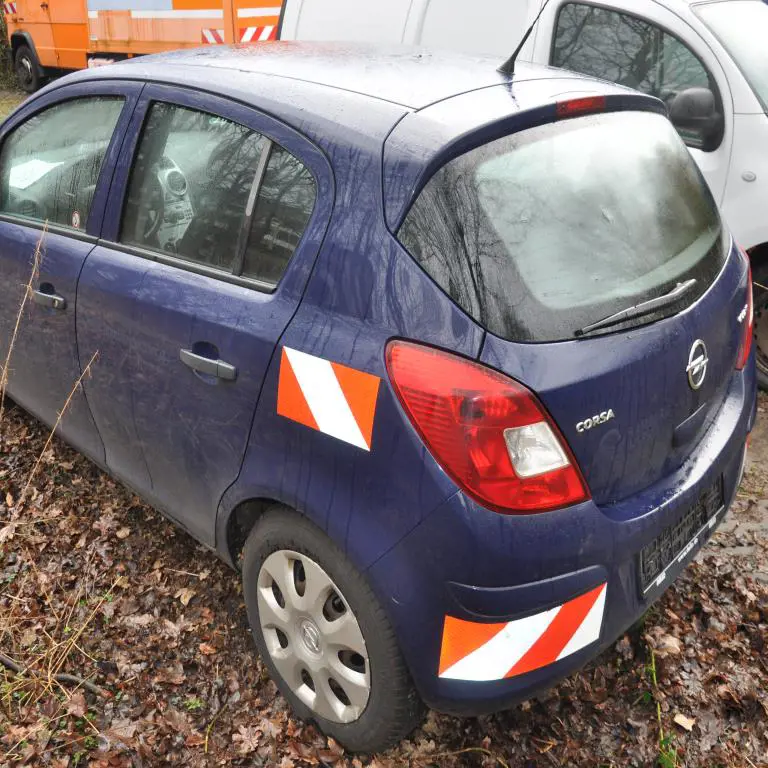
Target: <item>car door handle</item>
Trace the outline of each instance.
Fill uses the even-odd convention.
[[[237,371],[236,367],[220,359],[213,359],[193,353],[191,350],[181,349],[179,354],[181,362],[190,368],[201,373],[213,376],[228,381],[234,381],[237,377]]]
[[[33,290],[33,298],[34,302],[41,306],[63,311],[67,305],[66,299],[63,297],[54,293],[48,293],[38,290]]]

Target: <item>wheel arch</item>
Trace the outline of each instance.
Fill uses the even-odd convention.
[[[297,505],[275,498],[267,496],[245,498],[229,510],[221,510],[217,518],[216,547],[218,554],[225,562],[236,570],[240,571],[240,560],[242,552],[250,532],[265,512],[275,507],[284,507],[306,518],[325,531],[323,521],[316,519]]]
[[[13,33],[10,40],[12,53],[15,61],[16,53],[21,46],[28,46],[34,55],[39,74],[42,74],[43,69],[40,64],[40,60],[32,36],[26,31],[20,30]]]

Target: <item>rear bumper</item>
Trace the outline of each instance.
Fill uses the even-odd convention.
[[[504,516],[487,511],[457,492],[368,570],[372,584],[386,606],[417,687],[428,706],[444,712],[473,715],[503,709],[540,691],[583,666],[635,623],[672,582],[710,536],[734,498],[743,471],[746,438],[753,425],[756,411],[756,384],[753,364],[734,376],[719,415],[688,460],[677,472],[633,497],[613,505],[599,507],[590,501],[565,510],[530,516]],[[663,578],[642,590],[639,575],[639,552],[671,526],[675,526],[706,490],[722,480],[724,504],[672,559]]]

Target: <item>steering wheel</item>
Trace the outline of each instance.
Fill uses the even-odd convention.
[[[148,181],[137,223],[138,234],[142,243],[147,243],[156,235],[164,220],[165,200],[165,193],[157,171],[159,164],[149,174]]]

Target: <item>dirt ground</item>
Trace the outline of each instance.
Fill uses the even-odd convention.
[[[0,88],[0,120],[4,119],[12,111],[24,100],[26,94],[16,89]]]
[[[410,739],[384,755],[352,757],[291,716],[255,654],[246,620],[238,577],[213,556],[56,438],[43,453],[48,430],[11,404],[3,416],[0,449],[0,651],[28,672],[22,676],[0,667],[0,766],[246,765],[293,766],[490,766],[535,768],[546,766],[768,766],[768,415],[768,398],[762,398],[744,483],[729,516],[702,553],[638,626],[588,667],[541,698],[488,718],[458,719],[432,713]],[[63,673],[87,679],[94,691],[54,676]]]

